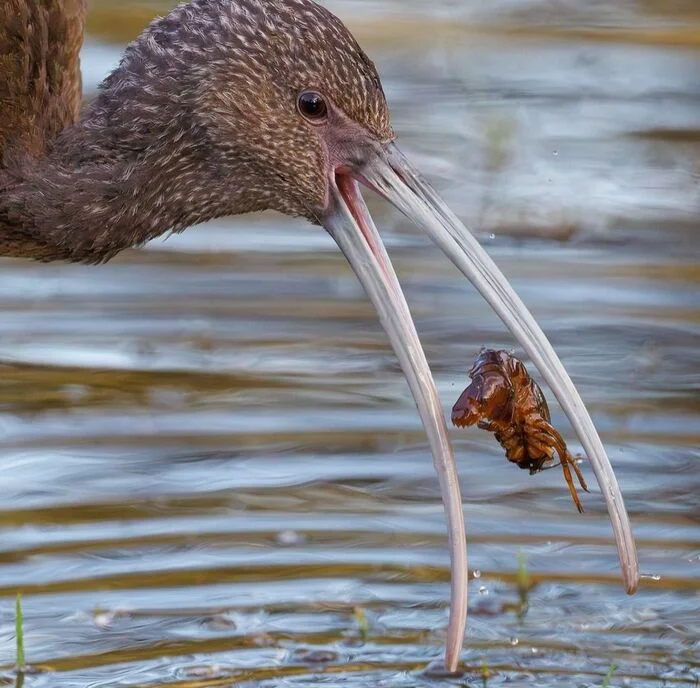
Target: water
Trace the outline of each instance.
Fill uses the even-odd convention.
[[[197,688],[212,686],[427,686],[447,683],[423,669],[441,656],[447,617],[449,571],[443,517],[428,447],[405,383],[373,312],[339,252],[321,229],[273,215],[215,221],[94,268],[1,260],[0,421],[4,500],[0,512],[0,659],[10,683],[14,653],[14,595],[24,593],[26,658],[41,671],[24,677],[24,686],[123,686]],[[700,462],[700,341],[698,49],[692,29],[700,19],[693,3],[498,3],[367,3],[356,0],[332,5],[352,26],[381,69],[400,143],[479,237],[537,316],[585,398],[613,461],[635,527],[645,579],[637,596],[624,595],[603,500],[594,484],[578,516],[558,468],[532,477],[507,463],[493,438],[477,430],[454,432],[469,531],[471,596],[464,676],[452,685],[600,686],[614,662],[613,686],[697,685],[700,674]],[[474,291],[433,246],[384,204],[370,200],[413,312],[447,412],[466,383],[465,372],[481,346],[513,348],[514,342]],[[90,93],[156,6],[94,3],[85,55],[86,88]],[[517,584],[520,552],[532,583],[524,616]],[[552,415],[575,451],[580,450],[558,407]]]

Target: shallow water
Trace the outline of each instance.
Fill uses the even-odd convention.
[[[321,229],[273,215],[221,220],[123,255],[101,268],[0,261],[0,423],[4,502],[0,508],[0,658],[9,682],[14,658],[14,596],[24,593],[26,659],[42,671],[24,676],[24,686],[275,686],[423,686],[443,684],[422,671],[441,655],[447,616],[449,570],[443,516],[428,447],[405,383],[372,310],[337,249]],[[561,3],[518,2],[480,3],[366,3],[334,2],[380,67],[400,142],[485,245],[539,319],[589,406],[612,459],[634,524],[645,579],[637,596],[622,591],[605,505],[585,463],[592,494],[583,496],[585,515],[576,514],[558,468],[532,477],[507,463],[492,437],[476,430],[454,432],[470,538],[470,618],[461,685],[599,686],[614,662],[613,686],[697,685],[700,680],[700,247],[697,238],[700,203],[700,54],[692,37],[700,19],[691,2]],[[513,348],[514,342],[473,289],[425,239],[383,204],[370,199],[414,314],[447,411],[465,384],[465,372],[481,346]],[[84,63],[89,94],[155,5],[95,2]],[[527,610],[519,616],[518,557],[525,556],[531,582]],[[580,450],[559,409],[549,404],[573,451]]]

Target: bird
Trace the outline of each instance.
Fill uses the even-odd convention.
[[[117,67],[105,78],[91,102],[81,110],[80,54],[86,17],[86,0],[4,0],[0,5],[0,257],[101,264],[128,248],[217,217],[266,210],[304,218],[328,232],[347,259],[375,307],[406,378],[427,434],[439,480],[448,528],[451,569],[451,601],[444,662],[448,672],[457,669],[465,633],[467,608],[467,566],[464,518],[457,471],[440,399],[405,299],[379,233],[364,202],[361,187],[376,192],[421,228],[484,296],[533,361],[557,397],[585,449],[605,499],[615,534],[625,589],[632,594],[639,583],[637,555],[629,519],[614,472],[585,405],[544,333],[488,254],[400,150],[377,69],[341,20],[314,0],[190,0],[155,20],[127,47]]]

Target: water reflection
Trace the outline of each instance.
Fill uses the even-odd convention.
[[[215,222],[128,253],[100,268],[1,261],[0,386],[4,504],[0,511],[3,662],[12,664],[14,593],[25,591],[27,659],[57,673],[26,676],[25,686],[125,685],[412,686],[430,682],[421,669],[440,655],[449,588],[443,517],[428,449],[407,389],[370,306],[328,236],[303,223],[266,215]],[[636,686],[695,685],[698,674],[698,552],[700,309],[698,225],[698,14],[693,3],[581,4],[333,2],[331,3],[352,25],[380,67],[401,141],[455,209],[477,232],[547,331],[594,415],[613,460],[635,524],[643,570],[655,575],[633,599],[623,595],[602,499],[595,489],[579,518],[556,470],[532,478],[508,465],[494,441],[480,432],[455,433],[475,568],[466,666],[477,686],[487,664],[491,683],[534,682],[539,686],[600,685],[612,662],[618,663],[616,678]],[[509,348],[513,344],[496,318],[434,248],[389,209],[372,200],[447,407],[461,391],[471,359],[482,345]],[[88,93],[118,58],[120,48],[162,4],[94,3],[84,65]],[[532,587],[524,620],[517,613],[517,551],[525,551]],[[551,404],[555,423],[566,430],[561,412]],[[367,630],[358,625],[357,607],[366,616]]]

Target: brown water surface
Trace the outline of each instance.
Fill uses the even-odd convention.
[[[42,671],[24,677],[24,686],[49,687],[426,686],[446,683],[421,672],[441,655],[447,616],[449,570],[443,516],[427,443],[405,382],[364,294],[328,235],[302,222],[266,215],[217,221],[93,267],[0,261],[0,423],[3,499],[0,509],[0,658],[9,682],[14,658],[14,595],[24,593],[27,659]],[[592,488],[578,516],[558,468],[532,477],[508,463],[492,437],[477,430],[454,432],[470,536],[470,614],[464,676],[452,685],[600,686],[614,662],[613,686],[698,685],[700,668],[700,15],[695,2],[425,2],[337,0],[331,7],[347,19],[380,68],[401,144],[480,238],[537,316],[586,400],[614,463],[635,527],[645,579],[636,597],[623,594],[605,508],[588,466],[582,466]],[[448,411],[466,382],[465,371],[481,346],[512,348],[514,342],[474,291],[431,244],[382,203],[372,201]],[[83,65],[88,94],[115,63],[124,44],[162,4],[94,1]],[[518,553],[526,556],[531,588],[524,609],[517,585]],[[573,451],[580,450],[558,407],[549,404]]]

